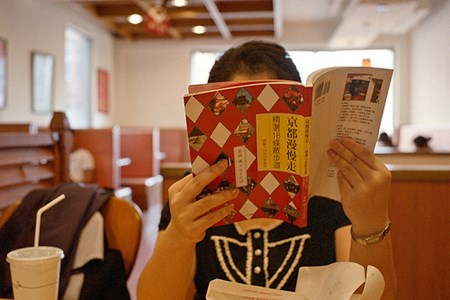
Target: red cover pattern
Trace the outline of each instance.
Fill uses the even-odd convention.
[[[205,194],[212,193],[218,190],[236,187],[235,168],[243,165],[235,164],[241,157],[235,157],[234,148],[238,146],[245,146],[247,185],[239,187],[240,191],[239,196],[233,201],[236,212],[217,224],[218,225],[254,218],[277,218],[297,225],[301,227],[306,227],[308,190],[308,176],[301,176],[295,173],[276,170],[258,170],[257,145],[257,115],[270,113],[299,115],[307,117],[311,117],[311,89],[292,82],[262,82],[253,84],[227,87],[221,89],[186,95],[184,99],[186,111],[187,130],[189,139],[191,161],[194,175],[223,158],[228,158],[230,162],[230,168],[207,187],[199,197]],[[303,138],[309,138],[309,131],[302,131]]]

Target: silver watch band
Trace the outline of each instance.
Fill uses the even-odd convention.
[[[391,226],[391,222],[389,221],[386,225],[381,231],[368,235],[361,236],[357,235],[356,235],[351,228],[351,232],[352,240],[358,243],[359,244],[366,246],[374,244],[379,242],[383,240],[390,230]]]

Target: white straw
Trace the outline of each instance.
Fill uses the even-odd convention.
[[[54,199],[50,202],[45,205],[38,210],[36,217],[36,224],[35,231],[34,246],[35,248],[38,247],[39,243],[39,239],[41,220],[41,216],[43,212],[44,212],[61,201],[66,197],[64,196],[66,195],[62,194],[61,195]]]

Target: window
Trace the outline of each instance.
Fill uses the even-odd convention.
[[[334,66],[361,66],[363,61],[370,62],[371,67],[390,68],[394,68],[394,52],[390,49],[372,49],[368,50],[354,50],[324,51],[288,51],[299,70],[303,82],[305,82],[309,74],[317,69]],[[191,84],[197,84],[207,82],[209,71],[220,52],[209,52],[195,51],[192,56],[191,65]],[[394,117],[393,104],[394,86],[391,82],[391,87],[388,94],[380,130],[380,132],[385,132],[392,136],[394,129]]]
[[[91,105],[90,99],[91,77],[91,40],[85,35],[71,27],[68,27],[65,32],[65,81],[66,101],[67,105],[66,114],[70,124],[71,128],[77,129],[90,127]]]

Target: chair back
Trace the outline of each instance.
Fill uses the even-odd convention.
[[[22,200],[17,200],[17,201],[6,207],[1,210],[0,221],[0,228],[5,224],[17,208],[20,205],[21,201]]]
[[[104,204],[100,211],[104,219],[104,226],[105,232],[108,242],[108,246],[121,252],[127,277],[130,275],[135,263],[141,240],[142,224],[142,213],[139,207],[135,203],[113,196]],[[17,201],[3,210],[0,216],[0,227],[3,226],[18,206],[20,205],[21,201]]]
[[[112,196],[105,204],[100,211],[104,219],[105,234],[106,234],[108,245],[111,248],[120,250],[123,258],[125,270],[128,277],[130,275],[135,263],[141,239],[142,227],[142,213],[139,207],[134,203],[118,197]]]

